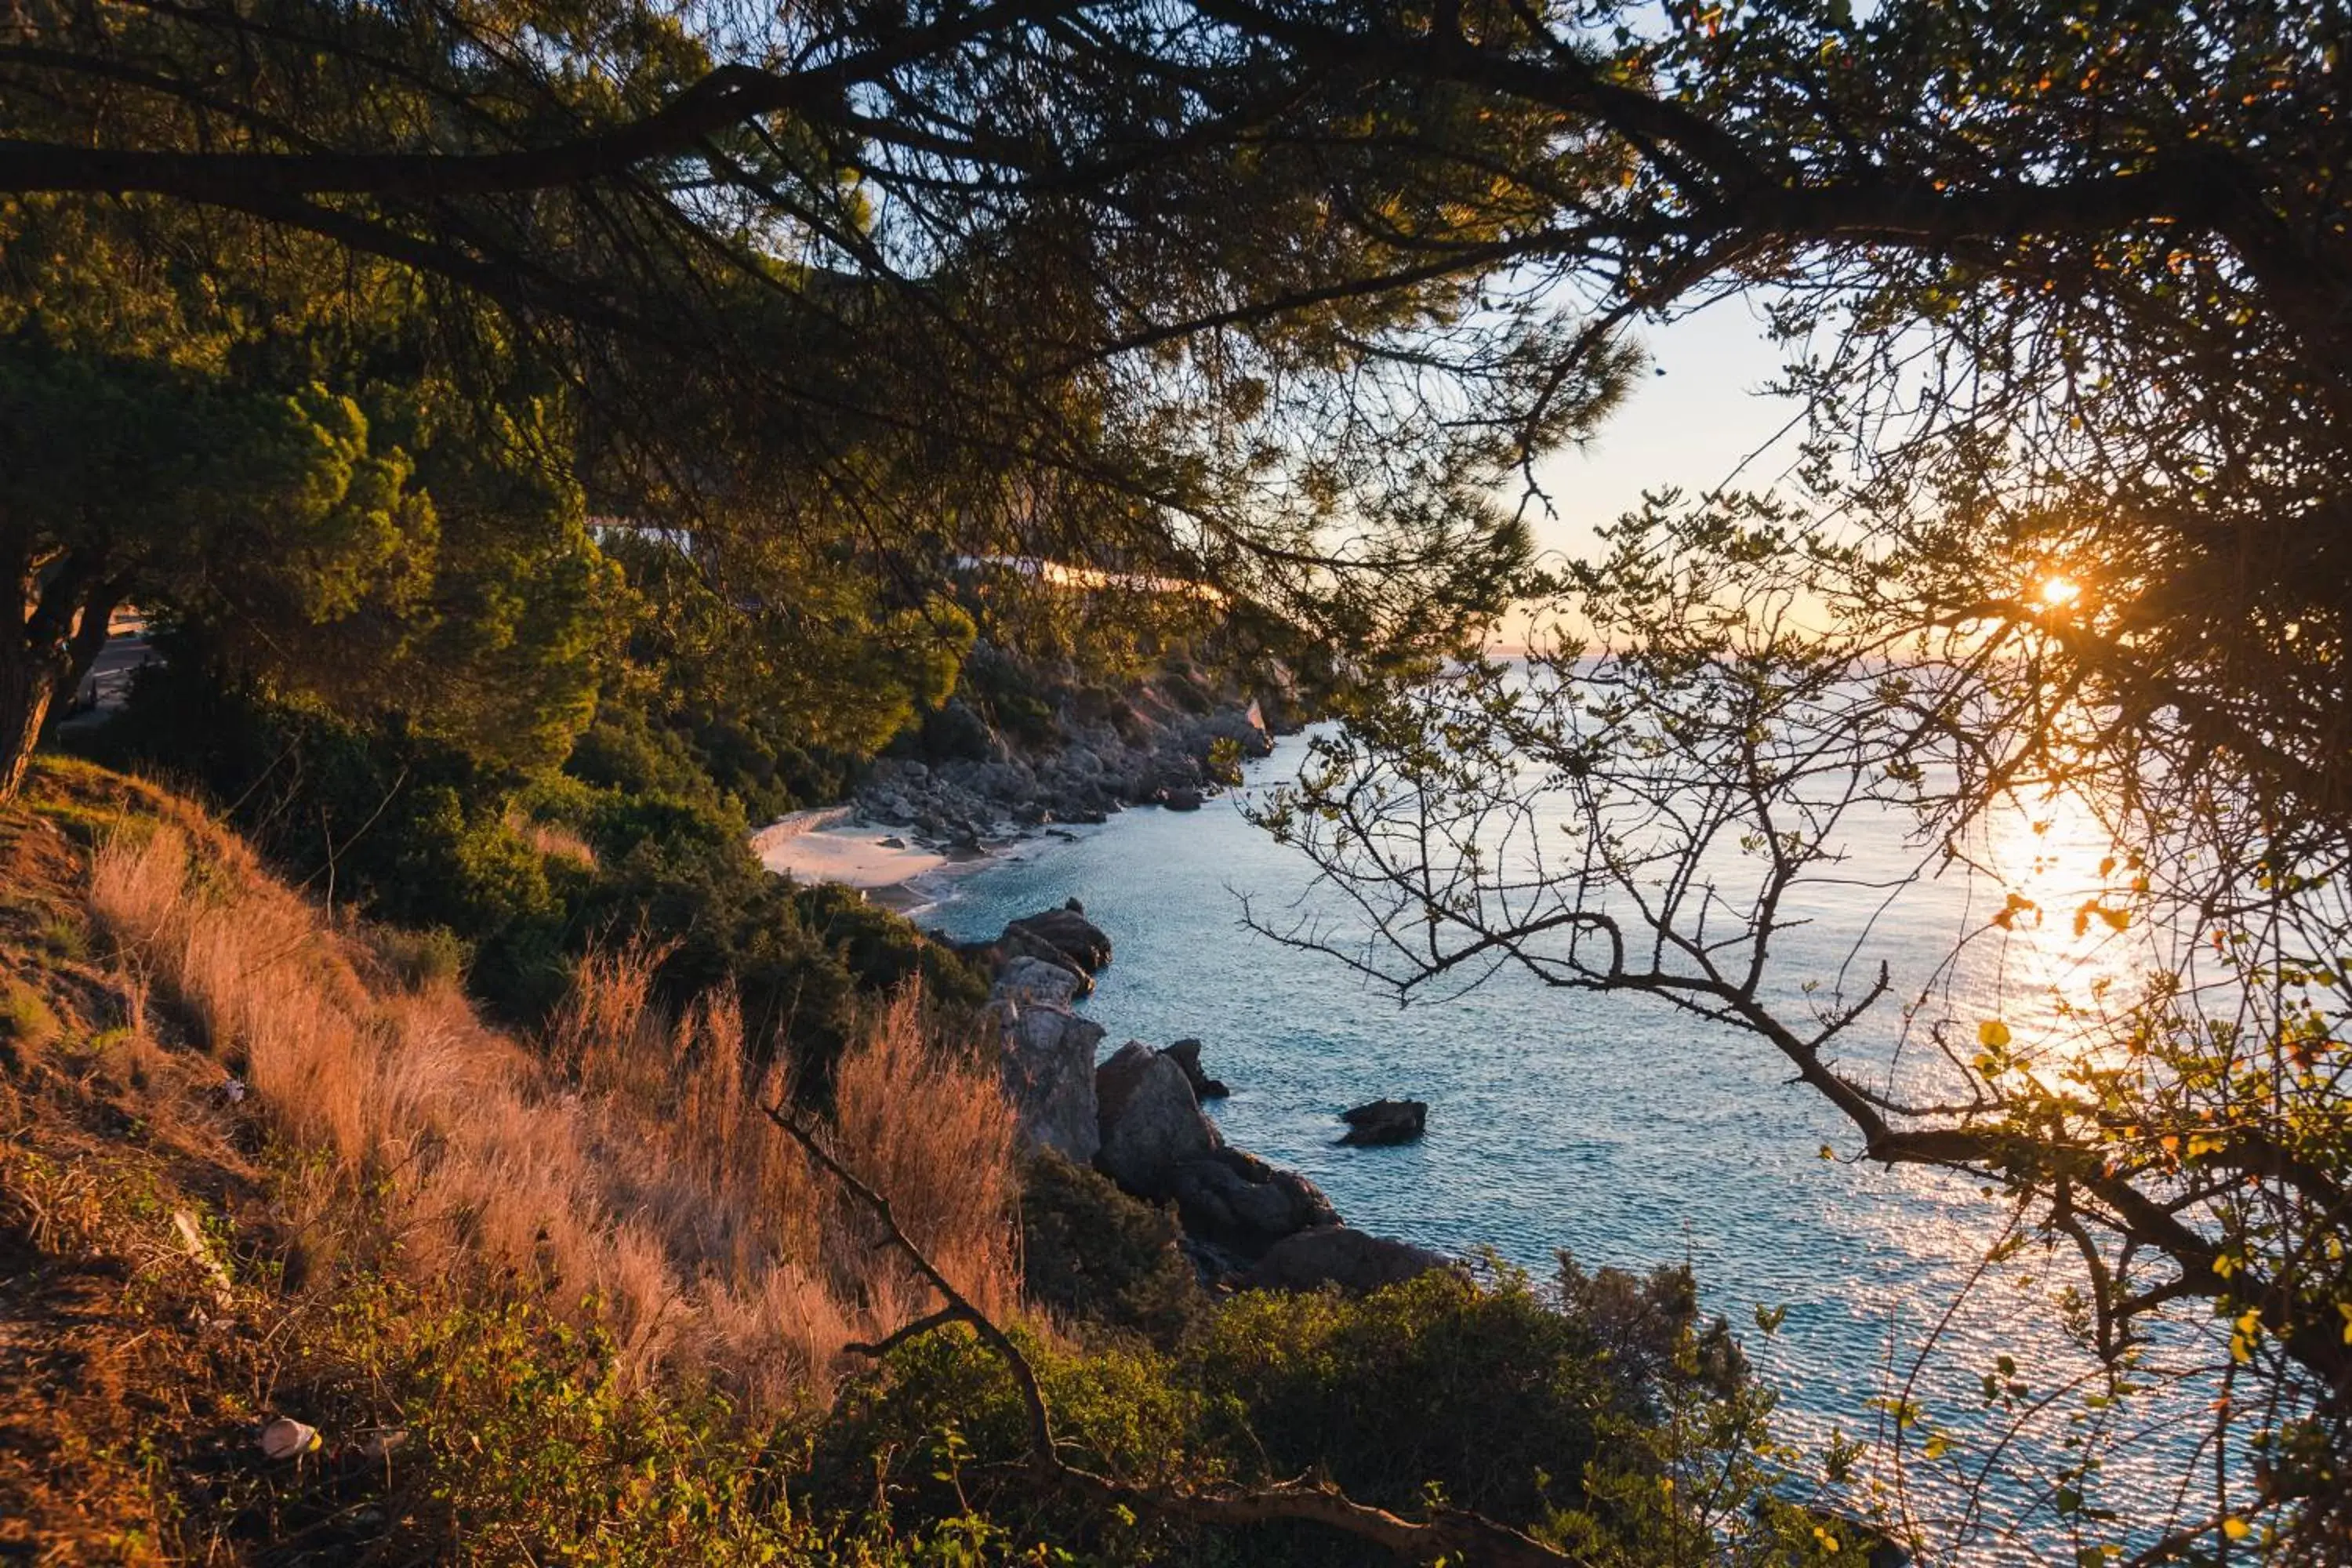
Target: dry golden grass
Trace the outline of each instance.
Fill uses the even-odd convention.
[[[628,1373],[706,1375],[764,1407],[826,1397],[851,1340],[877,1337],[934,1304],[902,1261],[873,1244],[870,1221],[814,1172],[761,1110],[779,1086],[750,1063],[732,999],[714,996],[674,1019],[653,1002],[655,952],[635,949],[592,961],[541,1051],[485,1026],[448,983],[412,991],[372,981],[310,905],[261,872],[246,850],[192,816],[140,837],[119,834],[93,854],[89,910],[113,941],[130,993],[170,997],[196,1024],[223,1068],[239,1075],[278,1134],[304,1153],[292,1222],[325,1254],[356,1212],[415,1276],[534,1294],[570,1314],[599,1314],[619,1340]],[[975,1301],[1007,1310],[1017,1300],[1013,1122],[988,1064],[928,1038],[919,999],[909,994],[881,1008],[837,1069],[836,1144],[845,1163],[887,1194],[902,1224]]]
[[[510,815],[506,822],[532,849],[542,856],[569,860],[592,868],[599,864],[593,847],[577,832],[562,825]]]

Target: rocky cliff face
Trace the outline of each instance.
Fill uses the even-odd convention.
[[[1264,703],[1255,697],[1204,700],[1196,689],[1144,686],[1104,711],[1069,701],[1028,741],[1000,732],[961,700],[953,700],[927,731],[932,760],[891,756],[877,760],[853,798],[856,816],[870,825],[908,830],[911,837],[939,848],[970,847],[1055,823],[1097,823],[1125,806],[1153,804],[1185,810],[1238,779],[1238,763],[1270,752],[1274,734]]]
[[[1003,1082],[1027,1145],[1091,1163],[1132,1196],[1173,1206],[1191,1258],[1202,1280],[1285,1289],[1372,1289],[1447,1263],[1439,1254],[1346,1227],[1323,1193],[1306,1178],[1230,1145],[1199,1106],[1202,1042],[1189,1039],[1163,1050],[1131,1040],[1097,1065],[1095,1058],[1104,1028],[1071,1011],[1096,972],[1112,962],[1111,941],[1075,906],[1014,920],[997,942],[967,950],[996,973],[989,1010],[997,1026]]]

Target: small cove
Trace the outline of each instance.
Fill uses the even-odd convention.
[[[1866,1436],[1882,1418],[1872,1401],[1906,1391],[1918,1346],[1941,1325],[1938,1349],[1907,1391],[1966,1449],[1992,1454],[1979,1380],[2009,1353],[2038,1396],[2091,1364],[2057,1331],[2049,1278],[2004,1269],[1966,1289],[2009,1215],[1973,1186],[1935,1173],[1823,1160],[1823,1143],[1851,1152],[1851,1130],[1762,1042],[1643,1000],[1559,992],[1512,972],[1465,993],[1405,1006],[1332,959],[1291,950],[1246,927],[1243,900],[1273,924],[1307,891],[1312,868],[1248,822],[1232,795],[1194,815],[1142,809],[1022,849],[950,883],[923,920],[964,941],[991,938],[1008,919],[1078,897],[1118,953],[1084,1009],[1110,1030],[1102,1047],[1201,1037],[1205,1068],[1234,1090],[1210,1109],[1229,1141],[1314,1179],[1349,1223],[1457,1254],[1485,1248],[1542,1277],[1563,1247],[1588,1266],[1690,1263],[1709,1310],[1727,1317],[1783,1404],[1782,1435],[1816,1451],[1833,1430]],[[1960,1552],[1968,1562],[2040,1562],[2071,1540],[2036,1503],[2071,1457],[2049,1433],[2003,1448],[1987,1481],[1989,1514],[2039,1518],[2023,1534],[1977,1536]],[[1339,1147],[1339,1109],[1387,1094],[1431,1103],[1427,1138],[1389,1150]],[[1934,888],[1879,927],[1879,942],[1927,954],[1948,936],[1960,889]],[[2104,1500],[2142,1519],[2161,1513],[2164,1454],[2145,1445],[2109,1468]],[[1307,742],[1292,736],[1252,773],[1250,792],[1295,775]],[[1949,1482],[1915,1476],[1914,1507],[1931,1517],[1953,1509]],[[2162,1422],[2180,1403],[2154,1395],[2126,1407],[2131,1427]],[[1794,950],[1792,962],[1831,965],[1839,910],[1830,907],[1818,954]],[[1769,1342],[1754,1321],[1756,1308],[1787,1310]]]

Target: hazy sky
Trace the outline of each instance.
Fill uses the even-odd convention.
[[[1762,323],[1748,302],[1734,298],[1668,328],[1645,333],[1656,371],[1643,374],[1630,400],[1587,449],[1558,452],[1538,468],[1559,515],[1533,520],[1538,548],[1582,553],[1591,549],[1594,527],[1640,507],[1642,491],[1673,486],[1700,491],[1718,484],[1790,419],[1795,405],[1758,391],[1778,374],[1784,354],[1766,341]],[[1767,489],[1793,458],[1793,443],[1784,443],[1741,474],[1743,483]]]

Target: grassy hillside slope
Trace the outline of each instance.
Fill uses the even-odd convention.
[[[1025,1407],[1003,1362],[961,1329],[910,1337],[877,1360],[860,1351],[934,1306],[900,1251],[764,1117],[784,1070],[757,1068],[724,992],[674,1014],[655,1004],[659,952],[627,950],[586,960],[546,1028],[526,1039],[485,1025],[428,942],[363,925],[281,882],[204,812],[146,784],[76,763],[44,761],[24,795],[0,809],[0,1562],[165,1563],[1137,1563],[1181,1568],[1337,1568],[1367,1561],[1363,1542],[1297,1521],[1210,1527],[1171,1507],[1107,1508],[1028,1464]],[[1171,1219],[1066,1164],[1018,1168],[993,1058],[905,991],[867,1004],[827,1086],[828,1142],[952,1281],[1026,1346],[1068,1462],[1179,1500],[1324,1477],[1360,1500],[1414,1514],[1444,1501],[1504,1520],[1595,1564],[1827,1563],[1853,1553],[1776,1498],[1785,1459],[1726,1327],[1702,1320],[1688,1272],[1586,1273],[1567,1258],[1549,1289],[1507,1269],[1436,1271],[1367,1297],[1254,1293],[1212,1301],[1174,1251]],[[317,1429],[315,1448],[272,1459],[256,1440],[282,1418]]]
[[[759,1490],[776,1423],[823,1407],[853,1336],[877,1333],[921,1309],[920,1288],[827,1196],[762,1116],[723,1005],[671,1022],[646,1005],[648,954],[598,963],[537,1051],[481,1025],[447,980],[404,973],[403,944],[331,921],[195,809],[146,784],[81,765],[47,761],[0,827],[0,1552],[60,1561],[340,1561],[364,1542],[392,1562],[458,1551],[521,1562],[583,1546],[609,1562],[817,1550]],[[1013,1298],[1010,1131],[990,1079],[926,1046],[911,999],[883,1010],[839,1074],[841,1138],[957,1277],[1000,1307]],[[282,1414],[328,1434],[319,1454],[273,1466],[254,1447],[262,1423]]]

